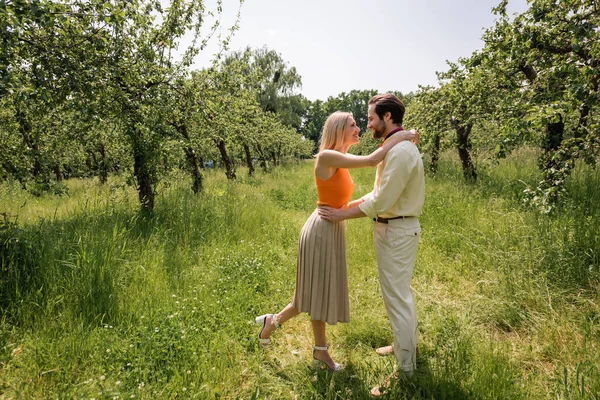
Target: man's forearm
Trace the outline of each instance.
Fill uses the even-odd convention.
[[[342,211],[341,212],[341,216],[342,215],[344,219],[352,219],[366,217],[366,214],[365,214],[361,211],[359,207],[351,207],[353,208],[348,208]]]
[[[350,202],[349,202],[347,207],[348,209],[356,207],[360,204],[364,202],[364,201],[361,197],[360,199],[354,200]]]
[[[359,207],[354,207],[345,209],[339,208],[333,208],[325,206],[319,206],[318,210],[319,216],[327,220],[336,222],[337,221],[342,221],[346,219],[351,219],[364,217],[366,216]]]

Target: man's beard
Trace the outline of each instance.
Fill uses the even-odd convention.
[[[373,138],[376,139],[380,139],[384,137],[385,133],[385,124],[381,124],[381,125],[375,127],[375,129],[372,129],[371,133]]]

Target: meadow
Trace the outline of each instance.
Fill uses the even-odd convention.
[[[301,315],[273,334],[271,348],[263,349],[257,344],[255,315],[279,311],[291,298],[294,288],[296,247],[300,229],[316,204],[311,161],[281,167],[249,179],[241,169],[237,183],[227,181],[222,171],[205,170],[205,191],[195,197],[185,174],[173,174],[160,184],[153,218],[139,215],[136,191],[121,177],[113,177],[103,186],[95,180],[70,180],[68,195],[33,197],[14,183],[0,185],[0,256],[2,260],[0,303],[0,398],[157,399],[369,399],[369,389],[393,371],[394,357],[379,357],[372,349],[391,343],[392,335],[380,294],[372,237],[372,221],[365,219],[346,221],[351,322],[327,328],[333,358],[347,367],[337,375],[313,366],[311,359],[312,336],[308,316]],[[474,185],[464,182],[457,157],[444,153],[436,176],[427,176],[425,209],[420,221],[423,229],[412,286],[416,297],[420,334],[418,369],[412,381],[392,384],[387,399],[600,399],[600,170],[578,164],[568,182],[569,197],[554,214],[546,215],[523,205],[523,189],[539,181],[535,149],[522,149],[496,164],[479,163],[480,180]],[[371,189],[375,169],[352,170],[356,198]]]

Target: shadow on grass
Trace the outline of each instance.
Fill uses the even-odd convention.
[[[457,399],[482,398],[475,395],[471,395],[465,391],[460,383],[454,380],[441,378],[429,368],[426,360],[420,360],[420,365],[414,376],[409,379],[400,379],[396,376],[390,379],[388,387],[379,386],[384,394],[381,398],[390,399]],[[308,369],[307,374],[312,376],[311,387],[307,388],[311,393],[309,397],[313,398],[326,399],[338,398],[343,399],[347,398],[358,399],[373,399],[370,393],[372,388],[363,368],[350,363],[346,365],[344,371],[333,373],[324,368],[313,367]],[[385,375],[381,379],[381,385],[385,379]]]
[[[437,371],[432,365],[431,361],[435,359],[439,355],[433,350],[423,345],[419,346],[420,353],[417,359],[417,368],[412,377],[399,379],[401,378],[392,379],[388,394],[383,398],[430,399],[458,399],[481,398],[471,395],[465,391],[461,378],[453,374],[446,375]]]
[[[518,367],[512,363],[506,355],[505,349],[481,340],[469,333],[459,318],[450,313],[441,317],[435,327],[419,345],[419,354],[417,358],[417,368],[410,379],[391,379],[384,398],[395,399],[486,399],[507,398],[514,399],[523,398],[527,396],[519,382],[520,373]],[[313,390],[318,394],[317,398],[369,398],[370,385],[382,384],[395,369],[395,360],[393,356],[377,357],[373,360],[373,356],[368,354],[373,349],[389,344],[391,340],[390,332],[378,325],[366,321],[362,328],[354,328],[342,334],[345,348],[362,347],[361,353],[367,353],[366,358],[372,360],[356,365],[350,365],[330,382],[319,379],[315,381]]]
[[[360,378],[361,373],[354,364],[350,363],[345,365],[344,370],[334,373],[316,363],[308,369],[307,374],[312,375],[310,392],[314,393],[314,397],[326,399],[335,398],[354,398],[358,399],[365,398],[370,398],[369,393],[370,389],[364,380]]]
[[[360,329],[344,327],[342,333],[343,347],[348,348],[356,347],[358,345],[367,346],[374,349],[388,345],[394,340],[387,319],[384,324],[383,324],[370,317],[365,317],[364,324],[370,328],[368,329]]]
[[[466,355],[469,359],[447,359],[448,355],[445,350],[420,345],[420,354],[417,360],[417,368],[413,376],[409,378],[394,376],[382,397],[388,399],[503,399],[508,398],[513,399],[526,398],[527,394],[522,392],[518,385],[514,374],[515,370],[503,357],[490,356],[484,360],[475,360],[473,355],[470,351],[463,352],[461,357]]]

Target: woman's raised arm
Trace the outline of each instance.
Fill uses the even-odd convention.
[[[382,161],[388,151],[401,141],[410,140],[416,143],[420,137],[416,130],[409,131],[401,131],[385,141],[382,146],[368,155],[364,156],[359,156],[340,152],[332,150],[327,150],[321,151],[318,155],[318,161],[320,168],[360,168],[364,167],[375,166]]]

